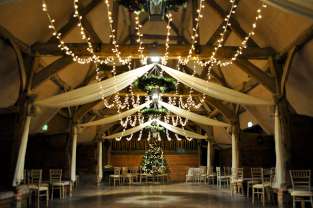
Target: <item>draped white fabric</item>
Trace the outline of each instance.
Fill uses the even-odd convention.
[[[249,105],[273,105],[273,103],[269,101],[263,100],[231,89],[221,86],[221,85],[198,78],[168,67],[158,64],[158,66],[171,76],[176,79],[180,82],[194,89],[211,97],[222,100],[234,103]]]
[[[148,121],[142,124],[132,128],[126,130],[121,132],[116,133],[111,135],[101,137],[104,139],[110,139],[122,137],[130,135],[135,133],[143,129],[147,126],[151,124],[153,121],[154,120],[149,120],[151,121]]]
[[[57,108],[73,106],[80,105],[98,100],[99,100],[103,97],[109,96],[123,89],[133,83],[137,79],[143,75],[151,69],[156,64],[150,64],[145,66],[129,71],[103,81],[83,87],[64,93],[45,99],[36,101],[35,104],[41,106],[47,106]]]
[[[26,119],[24,126],[23,135],[22,133],[21,143],[19,147],[18,157],[17,160],[14,177],[13,182],[13,186],[15,187],[21,183],[22,180],[23,182],[24,176],[24,171],[25,159],[27,147],[29,131],[30,124],[31,120],[31,116],[27,116]]]
[[[197,123],[205,125],[208,125],[220,127],[229,127],[230,125],[226,123],[215,120],[186,110],[180,108],[170,104],[166,103],[162,101],[159,101],[160,104],[167,109],[173,113],[177,115],[185,118]]]
[[[83,127],[96,126],[103,125],[107,124],[112,123],[119,120],[131,115],[150,105],[151,101],[149,101],[145,103],[127,111],[117,114],[101,119],[94,121],[78,125],[80,126],[78,127]]]
[[[183,128],[176,127],[166,123],[159,120],[156,120],[158,124],[162,126],[172,132],[180,135],[186,137],[198,139],[207,139],[208,137],[207,135],[203,135],[187,130],[181,129]]]

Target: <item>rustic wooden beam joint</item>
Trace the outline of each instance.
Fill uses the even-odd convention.
[[[267,88],[270,92],[275,93],[276,89],[274,78],[270,77],[267,73],[263,71],[249,61],[247,60],[236,60],[235,63],[238,67],[251,76],[258,80],[263,86]]]

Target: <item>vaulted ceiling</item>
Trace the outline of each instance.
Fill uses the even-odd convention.
[[[41,0],[19,0],[0,6],[0,23],[2,30],[6,30],[19,40],[37,51],[39,67],[35,69],[35,73],[32,92],[40,99],[79,87],[95,81],[95,66],[91,64],[82,65],[72,62],[68,57],[63,57],[61,52],[56,54],[46,53],[47,43],[55,44],[48,27],[48,21],[41,9]],[[311,57],[313,53],[312,30],[313,21],[308,18],[291,13],[270,6],[264,11],[263,18],[257,26],[256,33],[250,46],[264,48],[271,47],[276,55],[286,55],[295,45],[300,44],[292,60],[290,71],[286,84],[288,101],[297,113],[306,115],[313,116],[313,101],[311,94],[313,87],[313,61]],[[264,74],[270,77],[268,59],[252,59],[248,61],[242,61],[227,67],[223,67],[215,72],[214,80],[219,83],[231,88],[262,98],[271,99],[270,84],[258,80],[259,76],[250,72],[256,69],[266,72]],[[110,33],[105,5],[102,0],[82,0],[80,8],[85,17],[83,21],[84,26],[92,37],[94,42],[105,44],[110,48]],[[205,6],[203,17],[200,22],[200,44],[204,47],[212,47],[216,40],[214,35],[219,29],[230,3],[226,0],[207,0]],[[260,3],[258,0],[241,0],[236,15],[231,19],[234,23],[224,46],[238,46],[243,38],[250,30]],[[55,0],[47,0],[51,15],[55,18],[57,27],[65,34],[64,39],[65,43],[82,43],[78,28],[72,17],[73,11],[73,1]],[[173,13],[173,21],[171,33],[171,44],[178,44],[187,48],[191,41],[190,37],[193,23],[192,4],[190,0],[187,7],[183,7]],[[114,25],[117,29],[117,40],[122,45],[133,44],[134,34],[133,30],[134,24],[134,17],[122,6],[111,8],[114,18],[119,23]],[[268,133],[273,133],[273,110],[265,107],[245,107],[240,116],[241,128],[246,128],[248,120],[259,125]],[[145,44],[163,45],[166,34],[166,21],[149,21],[148,15],[142,15],[141,20],[143,27],[143,39]],[[1,107],[12,105],[20,88],[20,83],[16,71],[11,70],[10,76],[6,75],[8,67],[1,67],[1,75],[1,93],[10,92],[6,99],[1,99]],[[68,110],[57,111],[52,109],[44,109],[32,124],[32,133],[39,131],[42,124],[57,117],[68,116]],[[198,113],[209,115],[213,117],[220,115],[227,117],[221,108],[225,107],[232,108],[230,104],[208,100],[207,105],[200,109]],[[89,105],[82,119],[94,119],[102,115],[101,104]],[[214,128],[214,136],[217,142],[226,144],[231,142],[225,129]],[[13,67],[11,60],[4,57],[11,51],[3,49],[0,53],[1,62]],[[82,139],[93,139],[96,129],[87,129],[88,133],[82,133]],[[197,71],[200,77],[203,70],[200,66],[192,63],[187,66]],[[176,66],[174,61],[172,66]]]

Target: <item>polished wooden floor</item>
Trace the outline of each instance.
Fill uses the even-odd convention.
[[[104,187],[86,186],[80,187],[74,194],[72,198],[68,198],[64,200],[55,200],[50,202],[50,207],[57,208],[65,207],[66,208],[98,208],[102,207],[115,208],[170,208],[174,207],[185,208],[202,208],[206,207],[215,208],[230,208],[263,207],[260,205],[252,205],[250,201],[244,197],[237,195],[232,197],[228,190],[218,190],[213,186],[194,184],[182,184],[156,185],[141,185],[113,187],[103,186]],[[265,207],[273,207],[275,206],[269,205]]]

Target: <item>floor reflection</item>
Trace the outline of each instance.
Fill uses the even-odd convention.
[[[253,207],[250,202],[250,201],[243,197],[239,196],[232,197],[228,192],[212,189],[206,186],[200,186],[198,187],[186,185],[167,185],[163,186],[153,187],[148,186],[136,187],[126,187],[95,189],[83,190],[70,199],[53,201],[50,207],[54,207],[59,208],[63,207],[68,208],[81,208],[85,207],[98,208],[102,207],[117,208],[171,208],[175,207],[184,208],[202,208],[206,207],[215,208],[232,208]]]

